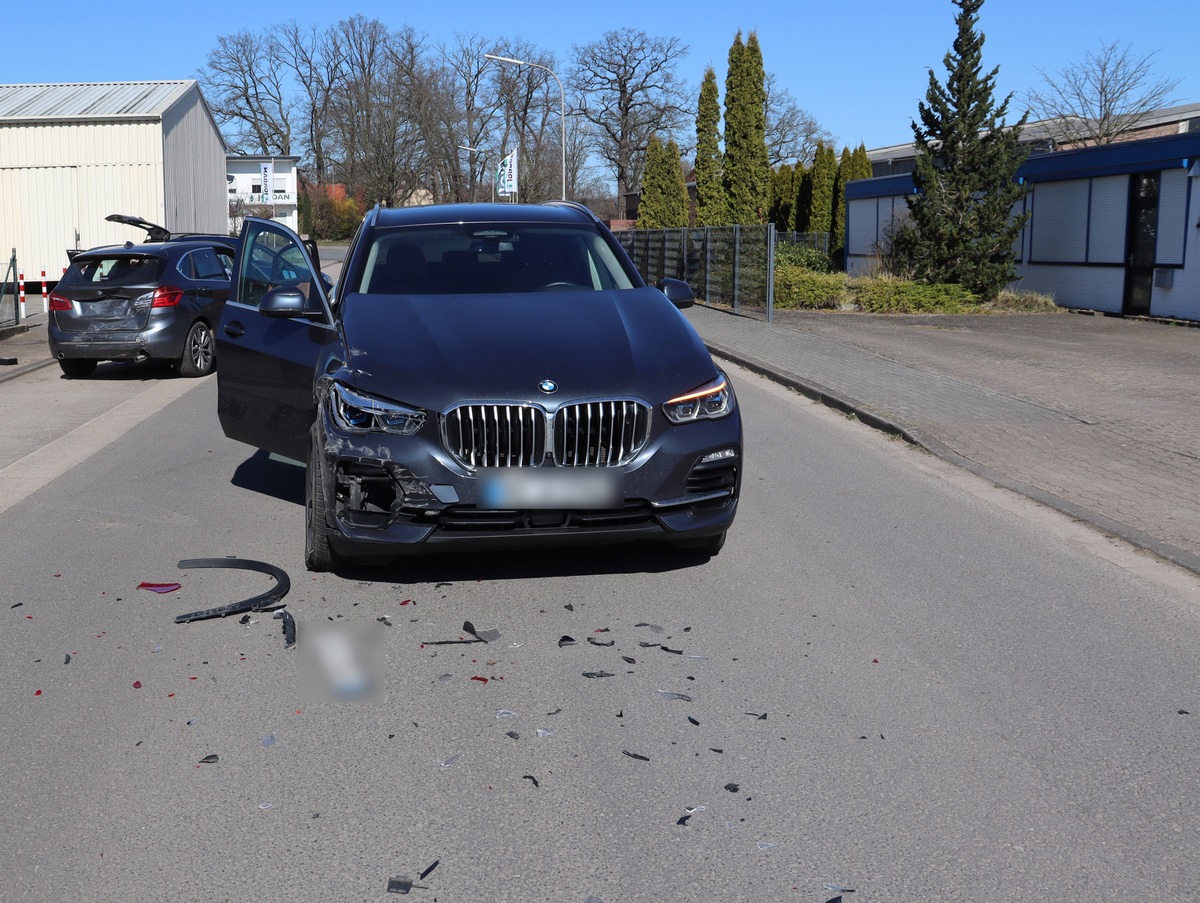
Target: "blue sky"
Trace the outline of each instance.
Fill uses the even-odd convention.
[[[953,5],[947,0],[929,0],[807,3],[802,0],[695,0],[685,3],[619,0],[573,3],[532,0],[510,4],[472,1],[335,5],[302,0],[281,4],[255,4],[225,0],[178,4],[125,0],[113,5],[73,0],[47,5],[19,0],[7,5],[3,22],[9,50],[0,56],[0,83],[23,83],[193,78],[218,36],[246,29],[267,29],[291,17],[303,25],[326,25],[357,12],[395,27],[410,25],[434,42],[451,40],[456,32],[522,37],[555,54],[564,70],[573,46],[597,40],[608,30],[631,25],[653,35],[678,35],[690,48],[678,72],[697,87],[708,64],[716,69],[722,90],[727,53],[737,31],[757,31],[768,71],[842,144],[880,146],[911,140],[909,124],[925,91],[929,66],[942,76],[941,60],[954,38]],[[1056,70],[1111,41],[1132,42],[1136,54],[1155,52],[1155,72],[1182,80],[1176,92],[1181,103],[1200,102],[1200,67],[1194,11],[1175,0],[1143,0],[1134,4],[1112,0],[987,0],[981,13],[987,67],[1000,66],[999,91],[1020,93],[1039,84],[1038,69]]]

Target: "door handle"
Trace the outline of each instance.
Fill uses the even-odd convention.
[[[242,324],[236,321],[232,321],[223,325],[223,331],[229,336],[233,338],[240,338],[245,334],[245,330]]]

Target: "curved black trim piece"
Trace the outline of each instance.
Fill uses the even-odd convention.
[[[277,584],[266,592],[230,605],[178,615],[175,619],[176,624],[252,611],[261,611],[269,606],[282,600],[290,589],[290,580],[285,571],[273,565],[258,561],[226,557],[228,558],[211,558],[189,559],[179,561],[177,567],[181,569],[200,568],[225,568],[255,571],[273,577]]]

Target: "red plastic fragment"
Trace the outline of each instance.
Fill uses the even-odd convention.
[[[52,575],[52,576],[56,578],[60,577],[63,575],[60,573],[56,573]]]
[[[167,698],[173,698],[175,695],[175,693],[169,693],[168,695],[167,693]]]
[[[408,605],[409,603],[413,601],[410,599],[406,599],[398,603],[402,606]]]
[[[874,664],[879,664],[880,662],[881,661],[877,658],[876,658],[872,660],[873,665]]]
[[[137,587],[137,589],[143,589],[160,594],[178,591],[181,587],[181,583],[151,583],[142,581]]]
[[[134,681],[132,685],[133,688],[138,689],[142,687],[142,683],[139,681]]]
[[[33,616],[29,615],[26,615],[25,618],[28,619],[33,619]]]
[[[486,685],[489,681],[488,678],[480,676],[472,676],[471,680],[480,682]]]
[[[41,695],[43,691],[39,689],[34,692],[35,697]]]

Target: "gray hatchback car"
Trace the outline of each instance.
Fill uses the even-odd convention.
[[[173,362],[181,376],[198,377],[212,372],[216,364],[213,333],[230,290],[238,239],[214,235],[176,235],[136,217],[112,215],[108,219],[147,230],[145,243],[101,247],[77,253],[49,299],[48,339],[51,352],[67,377],[89,377],[99,361],[160,359]]]

